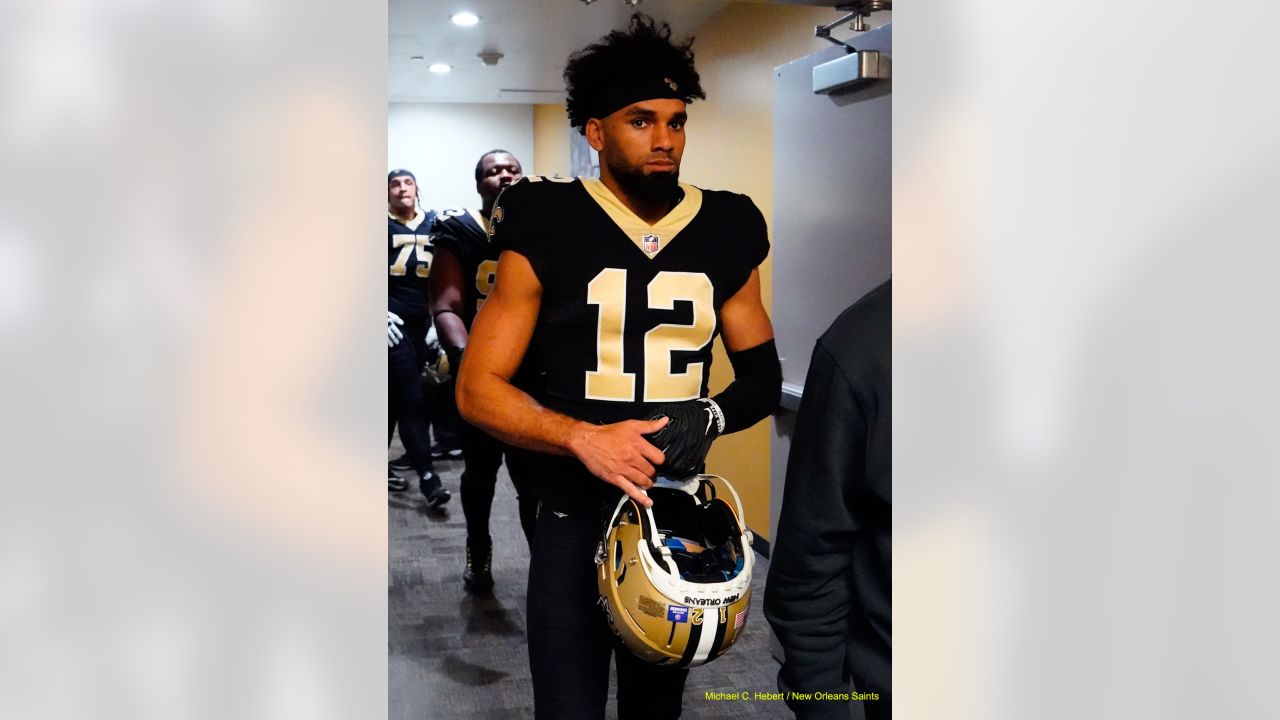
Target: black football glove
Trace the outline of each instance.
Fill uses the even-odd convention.
[[[665,454],[665,462],[657,468],[658,474],[673,478],[684,479],[697,474],[702,468],[713,440],[722,432],[724,425],[723,415],[718,405],[710,399],[702,398],[695,400],[663,405],[656,408],[648,419],[656,420],[666,416],[670,422],[660,431],[644,437]]]

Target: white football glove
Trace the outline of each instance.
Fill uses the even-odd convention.
[[[396,346],[403,338],[403,333],[398,326],[404,325],[404,321],[395,313],[388,311],[387,316],[387,330],[388,348]]]

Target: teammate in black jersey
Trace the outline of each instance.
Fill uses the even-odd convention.
[[[498,254],[489,240],[489,218],[499,194],[509,185],[522,177],[522,166],[513,155],[502,149],[483,154],[476,166],[475,177],[482,204],[480,210],[447,210],[438,217],[435,232],[435,255],[430,279],[431,303],[438,335],[449,357],[451,367],[457,368],[467,344],[469,328],[476,313],[491,292],[496,274]],[[498,469],[506,452],[509,473],[517,490],[521,525],[530,544],[537,511],[537,498],[526,482],[530,469],[526,451],[508,448],[482,430],[464,422],[460,432],[465,466],[461,479],[461,500],[467,524],[466,562],[463,576],[465,589],[481,593],[492,588],[492,544],[489,532],[489,521]]]
[[[539,513],[529,577],[527,623],[537,718],[603,718],[611,652],[617,660],[619,718],[678,718],[686,672],[643,663],[614,640],[598,607],[593,554],[601,533],[601,506],[615,503],[623,491],[645,506],[655,473],[682,477],[699,470],[715,435],[747,428],[776,408],[782,380],[771,325],[761,300],[758,266],[769,251],[764,219],[748,197],[678,183],[678,169],[685,142],[686,103],[703,96],[689,43],[672,44],[669,27],[636,14],[627,32],[615,32],[571,56],[565,70],[569,118],[601,156],[600,180],[526,178],[505,190],[490,217],[500,257],[496,285],[473,324],[468,355],[460,372],[458,399],[462,415],[505,441],[543,453],[538,473]],[[719,332],[734,368],[735,382],[714,398],[706,397],[712,342]],[[547,376],[531,396],[510,381],[525,359]]]
[[[397,169],[388,174],[389,294],[388,298],[389,394],[389,443],[397,425],[412,468],[419,477],[419,486],[430,507],[436,509],[448,502],[450,495],[433,471],[426,419],[426,409],[420,375],[425,355],[426,336],[430,321],[427,305],[427,285],[432,259],[430,232],[434,222],[434,213],[418,208],[418,190],[415,176],[407,170]],[[389,490],[404,491],[408,483],[389,473]]]

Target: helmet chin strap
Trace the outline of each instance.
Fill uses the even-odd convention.
[[[648,541],[659,554],[663,563],[666,567],[667,571],[678,576],[678,569],[672,556],[670,550],[666,545],[663,537],[656,532],[657,524],[651,507],[641,509],[648,517],[649,527],[655,528],[655,533]]]

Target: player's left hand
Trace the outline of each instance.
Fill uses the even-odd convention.
[[[713,441],[723,430],[723,416],[718,405],[708,398],[702,398],[695,400],[658,406],[648,419],[669,418],[669,423],[659,431],[645,437],[665,454],[665,461],[657,469],[658,474],[681,479],[693,476],[700,471]]]
[[[393,312],[388,311],[387,316],[387,327],[388,347],[391,348],[397,345],[403,338],[403,333],[398,326],[402,326],[404,323],[403,319]]]

